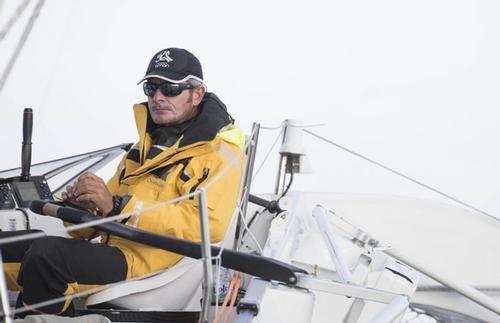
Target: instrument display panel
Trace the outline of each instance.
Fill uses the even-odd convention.
[[[40,193],[38,191],[36,187],[34,182],[30,181],[28,182],[13,182],[12,184],[15,188],[21,199],[24,201],[38,200],[41,199]]]
[[[33,176],[27,181],[23,181],[18,177],[5,179],[0,182],[0,209],[11,209],[17,207],[29,207],[30,202],[34,200],[52,200],[53,198],[52,193],[44,176]]]

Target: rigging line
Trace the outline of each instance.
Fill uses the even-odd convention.
[[[141,208],[138,214],[142,214],[142,213],[151,211],[161,207],[181,201],[195,196],[201,193],[201,187],[195,191],[167,201],[158,203],[145,208]],[[244,148],[240,150],[239,154],[233,155],[231,159],[227,165],[209,182],[203,188],[207,189],[210,187],[223,177],[229,170],[231,166],[233,166],[242,155],[245,150],[250,143],[248,143]],[[111,218],[119,219],[134,215],[135,211],[124,214],[120,214]],[[94,223],[100,221],[100,220],[94,221]],[[103,223],[110,222],[108,221],[102,222]]]
[[[59,233],[69,232],[81,229],[122,219],[154,210],[158,208],[184,200],[197,195],[200,193],[201,187],[193,192],[181,196],[164,202],[157,203],[145,208],[141,208],[139,212],[133,211],[121,214],[75,225],[68,226],[61,230],[56,230],[36,233],[32,233],[24,235],[16,236],[0,239],[0,245],[3,244],[21,241],[43,237],[46,235],[53,235]],[[239,154],[233,157],[226,167],[209,182],[204,188],[208,188],[214,184],[224,175],[228,172],[233,163],[242,155],[246,148],[242,149]]]
[[[298,128],[310,128],[315,127],[328,125],[325,123],[316,123],[318,124],[301,125],[296,125],[288,124],[287,127]]]
[[[269,157],[275,146],[279,140],[283,133],[285,128],[283,127],[281,127],[281,131],[280,131],[275,139],[275,140],[265,156],[263,160],[256,171],[255,172],[251,180],[251,182],[253,182],[263,167]]]
[[[300,125],[292,125],[288,124],[286,125],[290,127],[301,128],[309,128],[321,126],[325,126],[327,124],[325,123],[318,123],[316,124]],[[259,128],[266,130],[276,130],[282,127],[285,122],[283,122],[278,126],[262,126]]]
[[[154,210],[161,207],[181,201],[188,198],[196,196],[200,193],[201,188],[199,188],[193,192],[181,196],[164,202],[157,203],[145,208],[141,208],[139,212],[133,211],[105,218],[66,227],[62,230],[56,230],[10,237],[6,238],[0,239],[0,245],[3,244],[21,241],[38,238],[47,235],[53,235],[59,233],[69,232],[81,229],[122,219]],[[228,172],[230,168],[241,156],[251,142],[249,141],[238,155],[233,156],[226,167],[221,170],[204,188],[209,188]]]
[[[61,230],[49,230],[42,232],[31,233],[23,235],[8,237],[0,239],[0,245],[10,243],[33,239],[47,236],[48,235],[55,235],[59,233],[66,233],[97,225],[115,221],[133,216],[136,214],[141,214],[155,209],[164,206],[175,203],[199,194],[199,190],[164,202],[158,203],[146,208],[142,208],[139,213],[133,211],[109,217],[99,219],[79,224],[73,225],[68,226]]]
[[[118,282],[101,286],[81,292],[49,300],[20,308],[15,310],[14,314],[22,313],[34,309],[62,302],[66,300],[88,295],[109,288],[131,281],[139,280],[145,277],[149,277],[151,273],[141,276],[130,279]],[[93,224],[110,222],[120,218],[130,216],[132,212],[119,215],[96,221],[92,221]],[[45,236],[50,232],[22,235],[27,238],[32,239]],[[220,267],[221,258],[224,248],[221,247],[218,254],[212,257],[218,264]],[[0,244],[18,241],[23,241],[18,239],[11,239],[7,238],[5,239],[0,239]],[[179,201],[182,197],[187,198],[191,195],[197,195],[193,193],[168,201],[172,203]],[[84,228],[79,225],[74,225],[72,226],[68,226],[67,229],[71,228],[74,230]],[[229,225],[231,226],[236,217],[233,217]],[[238,206],[237,206],[239,214],[242,209]],[[87,222],[85,227],[92,222]],[[146,209],[141,210],[143,213]],[[73,230],[65,230],[69,232]]]
[[[154,210],[158,208],[184,200],[197,195],[200,193],[201,187],[193,192],[181,196],[164,202],[157,203],[145,208],[141,208],[139,212],[133,211],[121,214],[75,225],[68,226],[61,230],[57,230],[28,234],[0,239],[0,245],[3,244],[21,241],[38,238],[47,235],[53,235],[59,233],[70,232],[100,224],[102,224],[126,218]],[[234,156],[226,166],[204,187],[209,188],[228,172],[231,166],[239,159],[250,143],[250,140],[245,147],[241,149],[239,154]]]
[[[220,249],[217,255],[211,257],[212,260],[220,260],[224,251],[223,243],[226,238],[225,236],[222,241],[218,242],[220,243]],[[237,216],[232,216],[232,217],[228,225],[226,230],[226,234],[229,229],[235,225],[235,223]],[[233,214],[241,209],[241,207],[240,203],[237,205],[236,205],[233,211]]]
[[[221,279],[222,255],[225,249],[223,244],[227,237],[224,237],[220,244],[219,253],[215,256],[211,256],[211,260],[215,261],[214,268],[215,266],[215,278],[216,276],[215,285],[215,312],[218,313],[219,301],[218,303],[219,295],[220,281]],[[238,216],[232,216],[229,224],[226,230],[226,236],[228,231],[232,228],[235,221]],[[238,211],[241,207],[241,200],[233,210],[233,214]]]
[[[260,129],[269,130],[275,130],[279,129],[283,127],[284,122],[281,122],[280,125],[276,126],[262,126],[261,124]]]
[[[402,173],[380,163],[336,143],[310,131],[303,128],[303,131],[338,148],[367,161],[388,171],[407,180],[427,189],[434,192],[459,204],[477,212],[484,215],[488,216],[496,221],[500,221],[500,219],[491,214],[473,206],[441,191],[426,184],[410,177]]]
[[[240,151],[237,155],[232,155],[229,159],[229,163],[210,181],[204,186],[202,187],[207,189],[209,188],[224,176],[229,170],[231,166],[238,165],[238,161],[240,158],[248,148],[252,142],[253,141],[249,140]],[[254,138],[253,137],[257,129],[253,129],[255,130],[251,133],[250,138]],[[201,189],[201,187],[197,190]]]
[[[23,32],[14,52],[10,59],[6,68],[4,71],[0,80],[0,93],[1,93],[6,82],[9,76],[11,71],[15,64],[26,42],[34,24],[38,17],[40,13],[45,2],[45,0],[39,0],[35,7]]]
[[[111,217],[89,222],[82,224],[69,226],[65,228],[65,230],[60,231],[60,230],[41,232],[8,238],[0,239],[0,245],[2,244],[43,237],[50,234],[61,232],[68,232],[98,224],[106,223],[131,216],[135,212],[128,212],[130,213],[116,215]],[[149,273],[147,275],[119,282],[98,287],[78,293],[57,298],[18,309],[13,313],[18,314],[36,308],[44,307],[48,305],[59,303],[65,300],[83,296],[103,290],[125,282],[137,280],[150,275]],[[199,190],[195,191],[195,192],[161,203],[154,205],[153,207],[142,209],[140,213],[148,211],[148,209],[153,209],[167,204],[171,204],[198,194]],[[220,248],[219,253],[211,259],[214,259],[220,264],[222,253],[224,249]],[[230,225],[234,221],[236,217],[232,217]],[[239,214],[241,212],[241,208],[237,206]]]
[[[154,210],[158,208],[184,200],[199,194],[202,188],[199,188],[193,192],[181,196],[164,202],[157,203],[145,208],[141,208],[138,214],[135,210],[130,212],[83,223],[66,227],[62,230],[55,230],[10,237],[0,239],[0,245],[15,242],[38,238],[47,235],[55,235],[53,234],[75,231],[81,229],[122,219]],[[226,167],[221,170],[204,188],[209,188],[228,172],[230,168],[241,156],[251,142],[249,141],[238,155],[233,156]]]
[[[263,250],[254,234],[253,233],[250,229],[249,224],[252,224],[247,222],[243,213],[242,207],[241,203],[236,206],[237,210],[238,213],[236,217],[239,217],[242,222],[243,226],[243,230],[241,233],[241,238],[240,245],[236,247],[239,248],[243,245],[243,240],[245,232],[249,232],[248,233],[253,241],[254,241],[256,245],[259,250],[260,254],[262,254]],[[247,192],[248,188],[246,185],[243,189],[243,194],[242,194],[244,197],[246,190]],[[253,217],[252,220],[253,222]]]
[[[254,242],[255,243],[260,255],[264,254],[263,253],[263,250],[259,242],[253,233],[250,229],[245,219],[245,217],[241,208],[238,208],[238,215],[242,221],[242,222],[244,226],[244,231],[243,231],[241,236],[243,237],[243,235],[245,232],[245,230],[249,234],[251,238]],[[243,238],[242,239],[241,244],[243,244]],[[239,246],[240,248],[241,246],[241,245]]]
[[[9,19],[2,30],[0,32],[0,42],[4,39],[7,34],[12,26],[16,23],[19,18],[23,13],[27,7],[30,1],[31,0],[25,0],[20,4],[19,4],[15,11]]]

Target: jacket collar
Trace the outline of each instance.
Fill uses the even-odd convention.
[[[182,151],[186,147],[212,141],[220,130],[227,125],[234,123],[234,119],[228,114],[226,107],[214,93],[207,92],[198,108],[199,112],[194,118],[190,125],[186,128],[183,134],[173,148],[178,152]],[[134,105],[134,110],[137,129],[139,134],[140,148],[140,159],[144,160],[146,152],[152,144],[151,133],[157,128],[153,121],[149,113],[147,102]],[[166,154],[171,155],[167,151],[157,156],[162,158],[155,158],[154,164],[165,158]],[[180,154],[185,156],[185,153]]]
[[[189,126],[184,132],[179,143],[179,148],[190,145],[197,142],[213,140],[219,131],[225,126],[234,123],[234,119],[228,114],[226,107],[214,93],[207,92],[204,97],[198,108],[199,112],[194,118],[193,122]],[[149,137],[156,127],[149,113],[147,102],[136,104],[134,108],[136,124],[141,142],[145,139],[147,133]]]

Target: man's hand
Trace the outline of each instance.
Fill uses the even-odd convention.
[[[104,215],[106,215],[112,211],[113,207],[113,203],[112,196],[103,180],[99,177],[91,173],[87,172],[80,176],[73,186],[68,185],[65,192],[62,193],[62,197],[64,201],[67,201],[81,208],[100,211]]]

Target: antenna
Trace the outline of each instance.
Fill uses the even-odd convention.
[[[23,139],[22,146],[21,165],[22,169],[21,176],[21,181],[29,181],[30,177],[31,158],[32,146],[31,148],[32,143],[31,143],[33,120],[33,112],[31,108],[25,108],[23,115]]]

